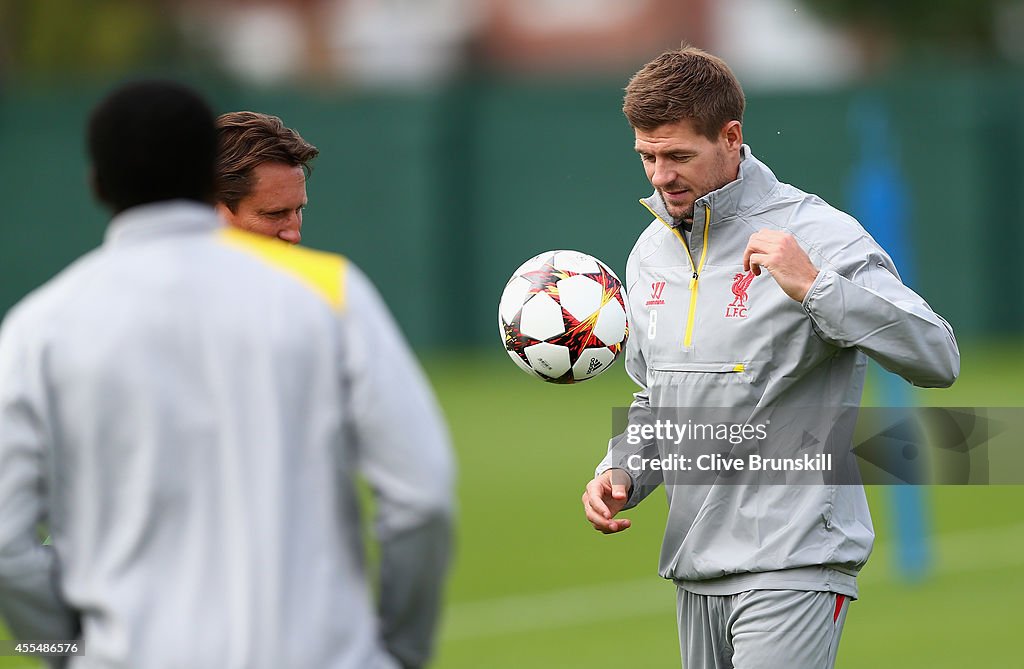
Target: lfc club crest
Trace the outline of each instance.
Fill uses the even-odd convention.
[[[749,287],[755,276],[752,271],[745,274],[739,273],[735,275],[731,290],[734,296],[734,300],[727,306],[725,316],[728,318],[747,318],[747,310],[746,303],[748,299],[747,288]]]

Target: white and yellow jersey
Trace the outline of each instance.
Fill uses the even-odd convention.
[[[71,667],[268,667],[365,668],[423,664],[429,653],[450,546],[453,468],[448,435],[428,382],[368,278],[344,258],[225,228],[211,208],[192,203],[168,202],[133,208],[115,217],[100,248],[83,257],[12,310],[0,334],[0,611],[17,637],[42,639],[82,638],[86,655],[72,659]],[[377,605],[364,566],[354,480],[361,475],[374,493],[382,578]],[[39,524],[48,525],[53,546],[39,545]]]

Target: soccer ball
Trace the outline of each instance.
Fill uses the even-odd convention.
[[[627,307],[624,288],[612,270],[594,257],[577,251],[557,250],[542,253],[525,262],[513,273],[502,294],[498,311],[499,331],[509,356],[524,372],[548,382],[568,384],[593,378],[610,367],[624,347],[628,336]]]

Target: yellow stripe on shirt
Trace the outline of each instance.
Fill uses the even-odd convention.
[[[347,264],[347,259],[339,255],[290,245],[280,240],[251,233],[227,226],[220,232],[220,238],[228,245],[246,252],[295,277],[321,297],[332,307],[340,311],[344,309],[345,295],[345,271]]]

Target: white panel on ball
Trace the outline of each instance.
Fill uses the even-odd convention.
[[[570,370],[570,352],[566,347],[547,343],[542,343],[525,347],[524,352],[534,370],[546,376],[558,378]]]
[[[606,348],[590,348],[583,351],[580,355],[575,365],[573,365],[573,376],[574,380],[581,381],[597,375],[608,369],[615,358],[615,354],[610,350]]]
[[[601,285],[586,276],[578,275],[557,281],[558,292],[560,305],[575,318],[581,322],[598,310],[603,292]]]
[[[624,310],[617,300],[613,299],[603,306],[593,330],[596,337],[603,343],[610,346],[620,343],[624,336],[626,328],[626,318]]]
[[[528,291],[531,286],[531,282],[523,277],[517,276],[510,280],[503,292],[499,306],[499,313],[506,323],[512,322],[511,321],[522,306],[527,296]]]
[[[548,252],[543,252],[524,262],[513,274],[513,276],[519,275],[540,269],[555,256],[553,251],[546,251]]]
[[[522,308],[519,332],[533,339],[542,340],[564,333],[564,323],[561,308],[558,303],[546,293],[542,292],[531,297]]]
[[[552,263],[556,268],[576,273],[599,273],[599,268],[597,261],[591,256],[575,251],[563,251],[555,252]]]
[[[536,378],[540,378],[540,376],[516,353],[512,351],[507,351],[510,357],[515,363],[519,367],[528,374]]]

